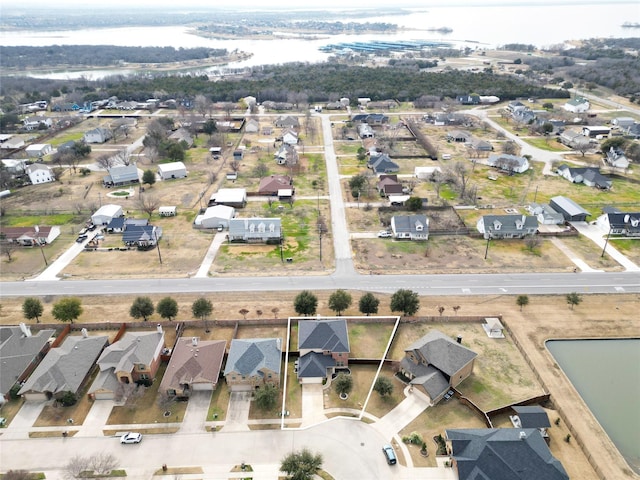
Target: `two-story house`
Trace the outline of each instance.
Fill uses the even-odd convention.
[[[282,356],[281,338],[262,338],[258,339],[232,339],[224,372],[225,379],[230,391],[251,391],[267,384],[279,386]]]
[[[318,320],[299,320],[298,325],[298,346],[300,356],[298,362],[298,380],[302,383],[321,383],[338,369],[348,367],[350,349],[346,319],[320,319]]]

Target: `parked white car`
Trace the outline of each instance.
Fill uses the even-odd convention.
[[[377,233],[378,238],[390,238],[392,237],[392,233],[387,231],[388,230],[382,230]]]
[[[142,435],[140,433],[128,432],[121,436],[120,441],[121,444],[125,444],[140,443],[142,439]]]

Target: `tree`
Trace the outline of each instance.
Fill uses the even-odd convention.
[[[142,178],[142,183],[151,186],[156,183],[156,176],[155,174],[152,170],[148,169],[144,171]]]
[[[33,474],[25,470],[10,470],[3,475],[3,480],[31,480],[35,478],[35,474]]]
[[[213,307],[211,301],[205,298],[201,297],[194,301],[192,305],[192,313],[194,317],[204,320],[212,313]]]
[[[457,315],[458,312],[461,307],[458,305],[454,306],[452,308],[456,315]]]
[[[28,320],[35,319],[37,324],[39,323],[39,319],[42,315],[44,310],[42,303],[39,299],[32,297],[27,297],[23,302],[22,309],[24,317]]]
[[[351,392],[353,388],[353,379],[351,375],[344,373],[339,373],[333,381],[334,387],[337,393],[342,396],[347,394]]]
[[[143,211],[148,214],[150,220],[153,213],[158,207],[160,204],[160,200],[152,195],[146,195],[140,194],[138,197],[138,207]]]
[[[59,321],[72,323],[81,315],[83,310],[82,308],[80,299],[73,297],[67,297],[61,299],[53,305],[52,314],[55,319]]]
[[[254,396],[255,401],[257,406],[262,410],[267,411],[271,410],[275,407],[278,397],[278,390],[276,386],[272,384],[267,384],[255,391]]]
[[[274,315],[274,319],[276,319],[279,312],[279,308],[275,307],[271,309],[271,311]]]
[[[439,313],[439,314],[441,317],[444,311],[445,311],[445,307],[443,306],[438,306],[437,309]]]
[[[330,295],[328,302],[329,308],[335,312],[340,316],[342,312],[348,309],[351,305],[352,301],[352,295],[341,288]]]
[[[240,310],[239,309],[239,313],[244,317],[242,318],[246,319],[246,316],[249,312],[250,311],[244,308]]]
[[[365,190],[367,183],[367,177],[363,174],[359,174],[352,177],[348,182],[352,196],[355,197],[359,197]]]
[[[417,293],[406,289],[398,289],[392,296],[390,304],[391,311],[394,312],[398,311],[402,312],[404,316],[412,316],[419,310],[419,297]]]
[[[91,456],[89,460],[90,462],[91,468],[95,474],[100,475],[108,475],[116,466],[117,462],[115,457],[113,454],[102,451],[103,452],[96,453]]]
[[[71,406],[77,403],[77,397],[75,393],[71,391],[64,391],[58,398],[58,400],[62,405],[66,407]]]
[[[520,307],[520,311],[522,311],[523,307],[528,305],[529,303],[529,297],[526,295],[518,295],[518,297],[516,299],[516,304]]]
[[[359,303],[359,311],[367,316],[371,314],[377,314],[380,300],[371,293],[367,292],[360,298]]]
[[[390,395],[393,391],[393,384],[391,380],[387,377],[383,376],[379,376],[376,380],[373,388],[380,396],[384,397]]]
[[[572,292],[566,295],[566,300],[572,310],[573,310],[575,306],[579,305],[582,301],[582,297],[577,293],[576,292]]]
[[[298,452],[293,452],[284,457],[281,463],[280,470],[285,473],[290,480],[311,480],[318,472],[322,466],[322,454],[312,454],[310,450],[305,448]]]
[[[143,318],[144,321],[147,321],[150,316],[154,314],[155,308],[152,301],[150,297],[137,297],[134,301],[130,308],[130,316],[136,319]]]
[[[591,149],[591,144],[587,142],[579,142],[581,143],[577,143],[574,147],[574,150],[580,153],[583,158],[587,152]]]
[[[405,205],[409,211],[418,211],[422,209],[422,207],[423,203],[421,197],[411,196],[407,201],[406,199]]]
[[[165,297],[158,302],[156,309],[157,313],[164,319],[168,319],[170,321],[176,317],[178,313],[178,304],[176,300],[170,297]]]
[[[13,254],[16,249],[17,249],[17,244],[3,241],[1,242],[0,243],[0,247],[1,253],[7,257],[7,261],[10,263],[13,259]]]
[[[296,312],[300,315],[315,315],[317,307],[318,299],[312,292],[307,290],[303,290],[295,297],[294,302],[294,308]]]

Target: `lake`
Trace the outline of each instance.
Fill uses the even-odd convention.
[[[591,340],[552,340],[546,342],[546,346],[601,425],[633,470],[640,475],[640,339],[595,339]]]
[[[359,21],[394,23],[406,29],[394,34],[326,35],[310,40],[295,37],[259,40],[227,39],[208,39],[194,35],[185,26],[90,29],[67,31],[0,31],[0,46],[97,45],[198,47],[224,48],[230,51],[237,49],[251,53],[251,58],[228,66],[237,68],[293,62],[324,62],[330,55],[320,51],[320,47],[333,43],[378,40],[441,40],[449,42],[456,47],[491,48],[509,43],[531,44],[541,47],[561,44],[569,40],[599,37],[629,37],[640,36],[640,29],[620,27],[624,22],[640,21],[640,2],[586,2],[582,4],[561,5],[541,4],[536,5],[435,7],[407,10],[408,14],[383,17],[364,17]],[[85,76],[89,78],[97,78],[110,74],[130,72],[119,70],[96,72],[57,72],[37,77],[62,78]],[[443,34],[429,29],[447,27],[453,30],[450,34]],[[326,17],[326,21],[341,20],[337,17]]]

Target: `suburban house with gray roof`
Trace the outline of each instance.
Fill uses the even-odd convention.
[[[461,344],[461,339],[455,341],[438,330],[432,330],[423,337],[405,349],[405,356],[400,363],[402,373],[410,379],[411,385],[419,389],[430,397],[432,405],[438,403],[445,395],[451,387],[455,387],[472,373],[475,359],[477,354]]]
[[[321,383],[338,369],[348,367],[350,349],[346,319],[332,319],[328,318],[315,320],[299,320],[298,325],[298,347],[300,356],[298,362],[298,380],[302,383]]]
[[[84,133],[83,137],[83,141],[88,144],[94,143],[104,143],[112,138],[112,134],[111,130],[101,127],[97,127]]]
[[[459,480],[568,480],[569,477],[561,463],[551,453],[538,429],[525,429],[500,428],[498,429],[446,429],[446,438],[451,457],[451,464]]]
[[[201,340],[197,337],[190,338],[180,338],[171,353],[171,357],[159,388],[160,392],[170,397],[189,397],[193,391],[214,391],[217,386],[226,348],[226,340]]]
[[[582,97],[574,97],[566,102],[563,106],[564,110],[574,113],[583,113],[589,110],[590,106],[590,102],[586,99]]]
[[[266,384],[272,384],[279,387],[282,356],[281,338],[265,338],[263,339],[232,339],[224,372],[225,379],[230,391],[251,391]]]
[[[159,325],[155,331],[137,332],[126,332],[120,339],[109,346],[103,351],[97,361],[100,371],[89,390],[89,395],[95,399],[114,399],[121,384],[128,384],[140,382],[152,382],[155,378],[161,359],[162,352],[165,348],[165,337],[162,329]]]
[[[556,211],[547,204],[530,203],[526,208],[532,215],[536,216],[539,224],[546,225],[559,225],[564,224],[564,216],[560,213]]]
[[[108,174],[103,177],[103,185],[109,187],[115,187],[129,185],[139,183],[139,175],[137,165],[133,163],[129,165],[123,165],[111,167],[107,169]]]
[[[376,174],[393,173],[399,171],[399,165],[392,161],[390,157],[386,154],[377,154],[379,155],[371,156],[367,164],[368,168],[372,169]]]
[[[587,217],[591,214],[571,199],[563,196],[556,196],[552,198],[551,197],[549,205],[556,211],[562,214],[566,222],[576,221],[581,222],[585,222]]]
[[[298,118],[294,116],[279,116],[275,121],[275,126],[279,128],[299,128],[300,124]]]
[[[596,224],[605,231],[613,235],[621,235],[629,237],[640,237],[640,211],[631,212],[633,211],[623,212],[617,209],[611,209],[614,211],[607,211],[596,220]]]
[[[44,329],[32,334],[29,326],[22,323],[18,326],[12,326],[0,327],[0,362],[2,373],[0,377],[0,404],[9,399],[10,392],[13,387],[24,380],[45,356],[50,347],[49,340],[56,331],[52,329]]]
[[[229,241],[234,242],[260,243],[279,244],[281,240],[281,218],[234,218],[229,220]]]
[[[536,216],[531,216],[515,214],[509,215],[485,215],[480,218],[477,223],[477,230],[487,239],[522,238],[536,234],[538,226],[538,222]]]
[[[563,164],[558,167],[556,171],[557,174],[573,183],[582,183],[585,185],[598,188],[604,190],[609,190],[612,185],[612,181],[607,177],[601,174],[599,168],[586,167],[573,168]]]
[[[18,393],[28,401],[44,401],[59,397],[66,392],[77,394],[87,379],[98,357],[108,343],[108,336],[88,336],[84,330],[82,336],[68,336],[60,347],[52,348],[35,370],[26,381]]]
[[[629,161],[622,150],[611,147],[606,153],[605,162],[612,167],[621,169],[626,170],[629,166],[630,162]]]
[[[429,221],[426,215],[418,214],[414,215],[396,215],[391,218],[391,228],[394,238],[399,239],[407,239],[417,241],[424,241],[428,240],[429,228]]]

